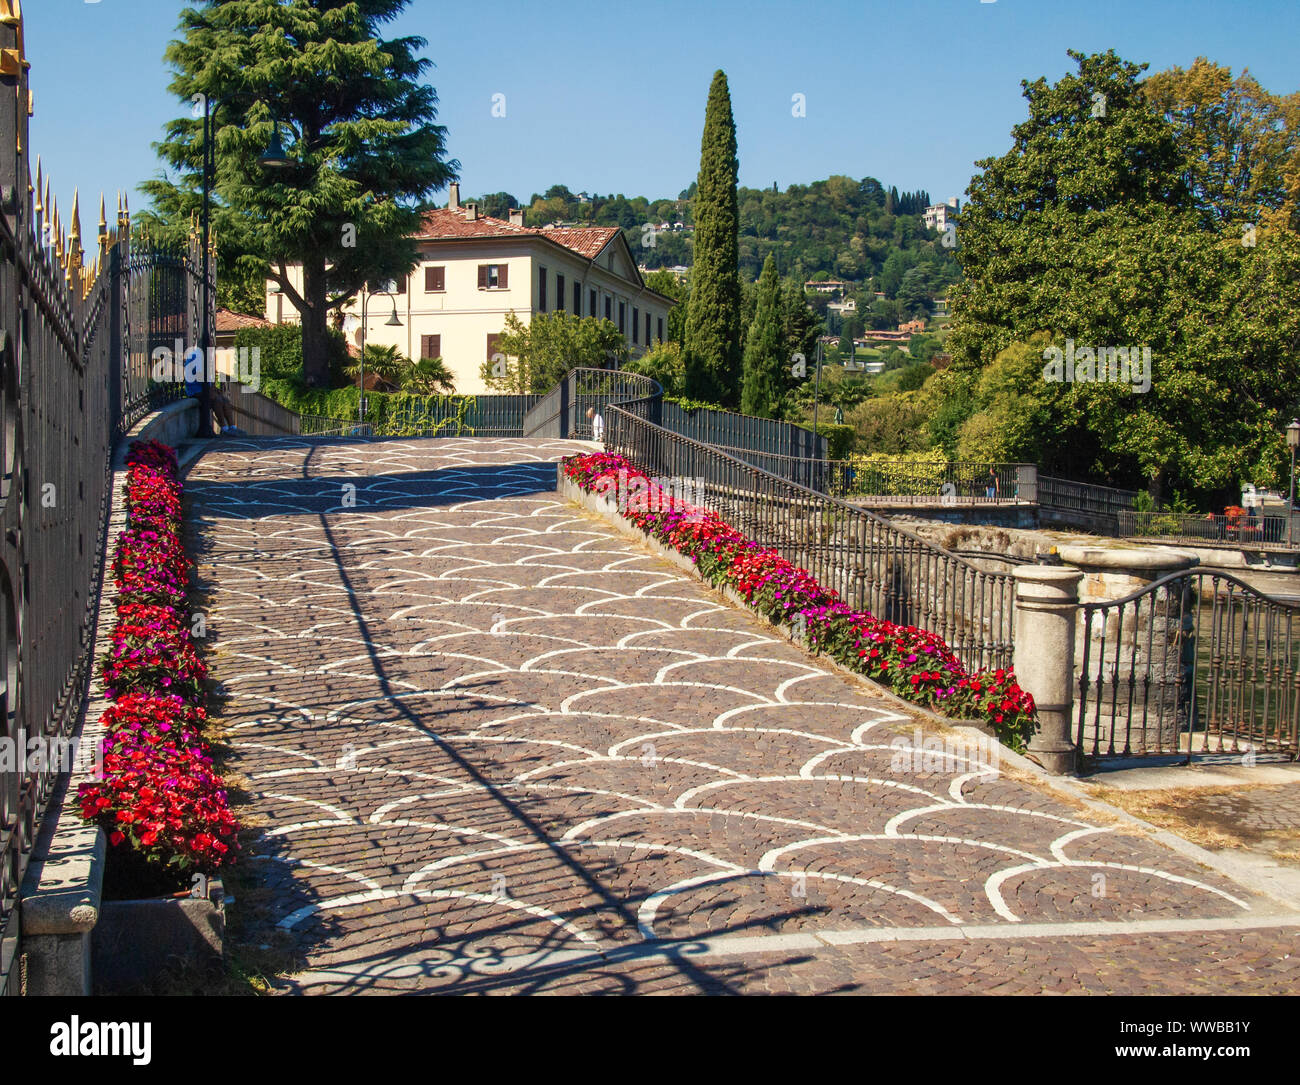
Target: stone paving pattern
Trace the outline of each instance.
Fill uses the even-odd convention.
[[[1040,786],[1010,779],[969,758],[899,758],[916,722],[795,646],[554,493],[555,459],[588,446],[574,442],[459,438],[404,441],[221,440],[187,476],[200,576],[215,592],[208,618],[236,770],[252,781],[252,811],[263,830],[248,850],[306,964],[288,990],[803,991],[1277,990],[1295,982],[1295,932],[1288,929],[896,943],[781,950],[692,961],[674,942],[860,929],[1247,917],[1270,907],[1237,885],[1142,836],[1086,815]]]

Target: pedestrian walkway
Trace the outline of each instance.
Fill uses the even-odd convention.
[[[251,864],[305,967],[283,983],[290,991],[659,992],[1293,991],[1300,976],[1300,919],[1119,822],[977,761],[907,750],[917,723],[867,687],[837,673],[554,492],[555,459],[588,446],[574,441],[459,439],[399,441],[223,440],[196,463],[187,481],[201,579],[213,594],[208,618],[235,770],[248,780]]]

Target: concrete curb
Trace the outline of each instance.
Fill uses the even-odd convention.
[[[715,587],[705,580],[691,561],[647,535],[620,514],[614,501],[582,489],[564,474],[562,462],[557,465],[557,488],[560,496],[599,517],[670,564],[687,571],[711,591],[782,632],[793,643],[804,648],[810,658],[848,678],[906,713],[956,734],[975,755],[984,755],[994,738],[981,723],[954,720],[908,703],[864,676],[845,667],[825,655],[810,651],[794,636],[792,628],[765,620],[732,589]],[[1054,775],[1029,758],[999,743],[996,757],[1044,785],[1094,810],[1140,829],[1165,846],[1257,894],[1283,905],[1288,912],[1300,911],[1300,896],[1284,893],[1246,864],[1218,855],[1092,795],[1072,778]]]

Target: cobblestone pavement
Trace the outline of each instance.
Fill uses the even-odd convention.
[[[196,463],[188,478],[200,576],[214,591],[209,614],[235,770],[252,782],[246,816],[260,826],[251,859],[306,967],[285,985],[292,991],[916,991],[1277,990],[1296,981],[1296,927],[1268,918],[1270,904],[1159,844],[974,758],[913,749],[916,722],[829,668],[553,492],[556,458],[585,446],[573,442],[478,439],[370,442],[224,439]]]

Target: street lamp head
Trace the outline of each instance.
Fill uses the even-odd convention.
[[[1300,420],[1293,419],[1286,429],[1286,436],[1288,446],[1293,449],[1300,447]]]
[[[398,316],[396,305],[394,300],[393,309],[390,318],[385,321],[386,326],[401,327],[402,323]]]
[[[281,140],[278,121],[275,121],[271,141],[267,149],[258,160],[260,165],[269,168],[281,168],[288,165],[289,160],[284,150]]]

